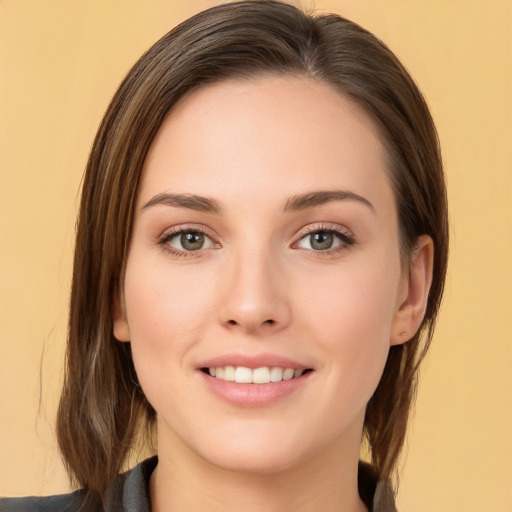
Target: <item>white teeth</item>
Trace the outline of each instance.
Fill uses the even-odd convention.
[[[294,370],[290,368],[286,368],[283,372],[283,380],[290,380],[294,375]]]
[[[282,380],[283,376],[283,369],[279,367],[273,367],[270,371],[270,378],[271,382],[278,382]]]
[[[242,367],[237,367],[235,371],[235,382],[240,383],[252,383],[252,371],[250,368]]]
[[[255,383],[262,384],[270,382],[270,369],[267,367],[262,367],[260,368],[254,369],[252,373],[252,382]]]
[[[261,367],[254,369],[243,367],[226,366],[224,367],[212,367],[208,369],[210,376],[227,381],[234,381],[238,383],[250,383],[263,384],[271,382],[279,382],[283,380],[288,380],[302,376],[304,370],[300,369],[273,367]]]
[[[235,379],[235,367],[231,366],[227,366],[224,368],[224,372],[223,379],[227,381],[234,381]]]

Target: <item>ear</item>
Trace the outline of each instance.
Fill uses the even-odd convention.
[[[425,314],[432,279],[434,250],[433,242],[430,236],[423,235],[419,237],[408,268],[404,269],[401,281],[391,333],[391,345],[397,345],[405,343],[415,335],[420,326]]]
[[[116,339],[121,342],[130,342],[130,333],[127,318],[126,312],[126,308],[124,298],[120,292],[116,292],[115,295],[113,307],[113,334]]]

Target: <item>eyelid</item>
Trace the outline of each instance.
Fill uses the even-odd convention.
[[[205,251],[220,248],[221,244],[218,241],[218,236],[210,229],[203,225],[197,224],[181,224],[167,228],[156,240],[156,243],[170,253],[176,256],[187,257],[197,257],[203,255]],[[342,251],[356,244],[354,236],[350,229],[342,225],[322,222],[317,224],[311,224],[301,229],[294,237],[294,241],[290,246],[291,248],[305,251],[319,256],[328,255]],[[177,235],[186,232],[195,232],[203,234],[212,241],[214,247],[203,248],[193,251],[181,250],[169,245],[168,242]],[[297,244],[307,236],[319,232],[325,232],[334,234],[342,243],[338,246],[324,250],[317,250],[298,247]]]
[[[157,238],[160,240],[170,235],[171,235],[183,232],[198,232],[206,235],[214,240],[217,238],[216,234],[209,228],[201,224],[189,223],[183,223],[185,224],[180,224],[166,228]]]
[[[356,244],[356,240],[351,230],[345,226],[337,224],[325,223],[311,224],[300,230],[294,238],[295,241],[291,244],[292,248],[306,251],[314,253],[319,256],[324,255],[328,255],[345,249]],[[306,249],[297,247],[297,244],[307,236],[319,232],[331,233],[338,237],[342,242],[341,246],[337,246],[333,248],[322,251],[316,251],[312,249]]]
[[[163,233],[156,238],[156,243],[169,253],[175,256],[184,257],[197,257],[202,255],[206,251],[213,249],[219,248],[220,244],[215,236],[210,229],[202,225],[196,224],[181,224],[167,228]],[[181,233],[185,233],[187,232],[198,233],[202,234],[211,240],[213,244],[213,247],[203,249],[203,248],[193,251],[181,250],[168,244],[168,242]]]

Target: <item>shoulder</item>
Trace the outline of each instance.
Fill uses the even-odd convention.
[[[149,491],[149,479],[157,463],[157,458],[153,457],[144,461],[127,472],[120,475],[109,485],[102,505],[92,507],[94,511],[111,512],[150,512]],[[84,512],[84,500],[87,495],[85,491],[80,490],[67,494],[43,497],[0,498],[0,512]]]
[[[80,491],[76,491],[68,494],[42,497],[5,498],[0,498],[0,512],[73,512],[78,511],[81,502],[80,495]]]

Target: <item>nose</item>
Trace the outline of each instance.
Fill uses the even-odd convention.
[[[275,332],[284,329],[291,321],[291,310],[286,291],[286,280],[279,266],[271,254],[262,252],[249,254],[246,252],[235,257],[230,262],[226,261],[227,271],[222,277],[222,286],[223,290],[219,313],[219,319],[222,325],[232,330],[238,330],[247,334],[259,334]]]

